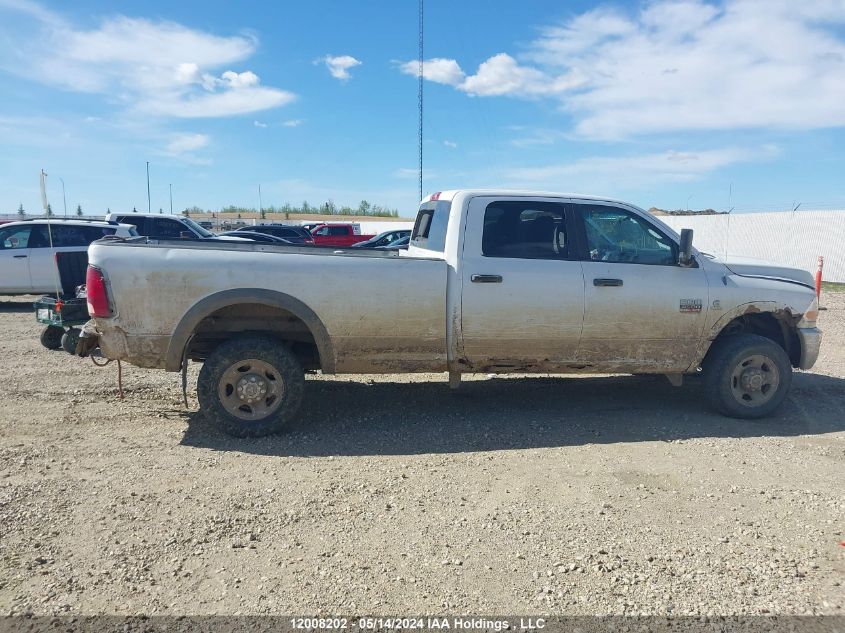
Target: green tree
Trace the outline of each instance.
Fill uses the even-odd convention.
[[[370,214],[370,210],[371,206],[369,202],[363,199],[359,204],[358,213],[365,216]]]
[[[133,206],[133,213],[137,213],[137,209]]]
[[[263,207],[260,211],[260,219],[264,220],[265,218],[266,220],[266,211]]]
[[[80,217],[83,216],[83,211],[80,203],[79,205],[78,203],[76,211],[76,215]]]
[[[160,208],[159,213],[162,214],[163,214],[163,210],[164,209]]]
[[[26,213],[22,204],[21,202],[16,214],[22,218],[26,216]]]
[[[46,211],[46,215],[49,217],[54,215],[50,204],[48,203]]]

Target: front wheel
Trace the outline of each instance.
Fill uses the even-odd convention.
[[[198,397],[201,409],[206,418],[225,433],[238,437],[258,437],[280,432],[295,416],[300,406],[304,387],[304,373],[298,361],[282,343],[271,338],[256,336],[242,336],[224,342],[213,351],[204,362],[198,381]]]
[[[752,419],[768,416],[783,402],[791,385],[792,367],[786,352],[772,340],[758,335],[748,334],[737,334],[715,343],[704,362],[704,389],[710,403],[718,412],[730,417]]]

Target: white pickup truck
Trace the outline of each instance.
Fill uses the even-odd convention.
[[[254,243],[191,243],[142,239],[92,244],[87,283],[93,347],[97,343],[106,357],[177,372],[191,359],[204,362],[198,381],[198,396],[203,414],[226,432],[240,437],[277,433],[298,412],[303,394],[305,370],[339,373],[449,372],[450,385],[457,388],[462,373],[664,373],[674,385],[681,385],[683,375],[702,371],[707,400],[722,414],[743,418],[767,416],[785,399],[794,368],[809,369],[817,358],[822,333],[815,327],[818,308],[811,275],[806,271],[752,262],[722,262],[691,247],[692,231],[677,233],[642,209],[613,200],[556,193],[465,190],[435,193],[421,203],[407,252],[283,247]]]

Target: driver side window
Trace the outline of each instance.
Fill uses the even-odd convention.
[[[670,239],[645,220],[626,210],[605,206],[583,207],[582,213],[587,245],[587,258],[591,261],[599,261],[611,263],[628,263],[658,265],[677,265],[677,247]]]

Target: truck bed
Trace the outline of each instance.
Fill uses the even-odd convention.
[[[344,373],[399,371],[439,371],[447,368],[446,321],[446,261],[402,256],[397,252],[329,247],[301,247],[250,242],[160,241],[141,238],[132,240],[94,243],[88,253],[91,264],[103,270],[112,289],[113,318],[98,320],[106,355],[144,366],[178,370],[182,359],[174,356],[174,332],[202,306],[215,306],[221,297],[238,297],[239,304],[256,306],[247,316],[222,310],[205,319],[212,336],[215,324],[225,319],[227,328],[235,321],[246,332],[250,324],[286,318],[267,309],[267,296],[290,300],[312,312],[325,329],[331,346],[330,358],[320,358],[322,371]]]

